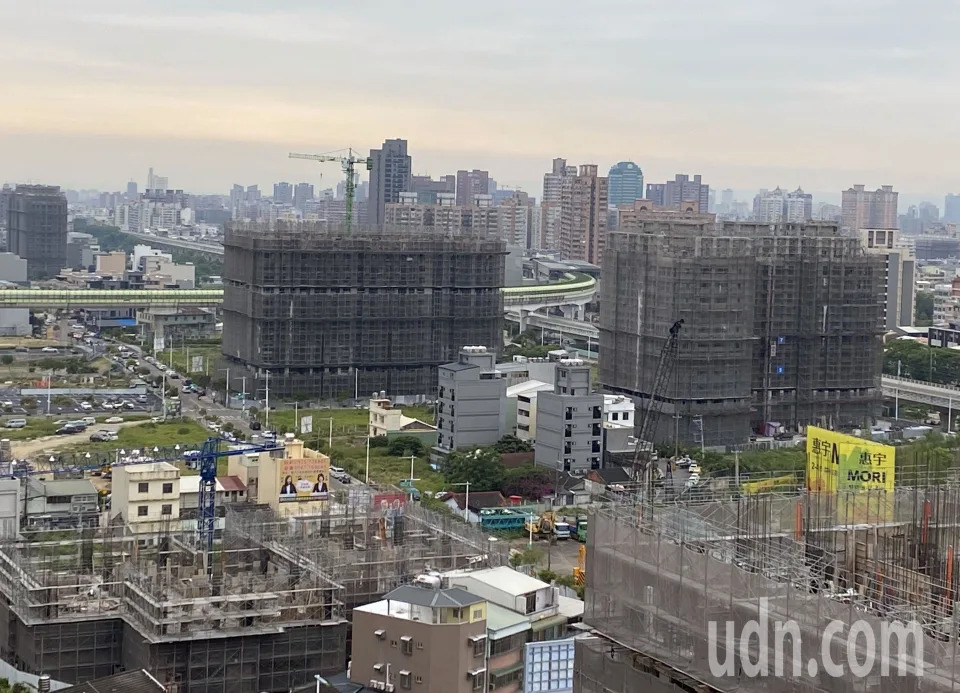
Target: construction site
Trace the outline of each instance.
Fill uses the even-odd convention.
[[[600,637],[577,642],[576,691],[583,693],[649,691],[772,691],[904,693],[954,690],[960,683],[957,640],[960,633],[959,566],[955,550],[960,544],[960,486],[954,478],[927,485],[898,487],[893,491],[772,493],[698,502],[659,504],[610,503],[590,517],[587,573],[590,577],[584,620]],[[857,660],[849,659],[847,635],[855,622],[881,634],[894,621],[917,624],[916,641],[891,639],[889,652],[877,637],[878,660],[867,676],[856,675],[847,664],[844,675],[810,674],[807,664],[828,649],[834,662],[866,661],[866,638],[855,639]],[[719,675],[709,666],[708,637],[711,622],[717,624],[716,662],[741,656],[743,625],[766,618],[770,633],[750,641],[749,654],[755,663],[764,648],[769,676],[746,675],[739,666]],[[798,638],[787,637],[778,657],[774,637],[774,624],[796,623]],[[726,622],[733,622],[736,640],[725,640]],[[908,654],[903,672],[897,658],[901,645]],[[832,620],[840,623],[828,638],[824,634]]]
[[[349,652],[349,621],[354,607],[374,600],[425,571],[506,565],[508,559],[481,531],[416,506],[331,503],[327,513],[280,518],[265,505],[228,510],[216,542],[212,574],[208,577],[195,532],[175,521],[152,537],[133,534],[128,526],[35,533],[0,546],[0,590],[4,597],[0,622],[0,656],[23,671],[48,674],[56,681],[76,684],[125,670],[147,669],[173,693],[251,693],[287,691],[315,680],[313,676],[343,672]]]
[[[499,349],[502,338],[505,243],[497,237],[468,232],[420,231],[412,228],[344,231],[321,222],[282,222],[272,225],[237,222],[225,230],[223,354],[229,368],[253,381],[252,386],[284,398],[307,392],[322,399],[344,399],[383,390],[395,395],[424,395],[436,391],[437,366],[455,360],[463,344],[484,344]]]
[[[880,373],[884,311],[878,298],[886,294],[884,258],[864,254],[859,239],[842,235],[836,224],[819,223],[772,225],[735,222],[715,222],[712,215],[663,215],[639,218],[634,228],[609,233],[605,253],[601,291],[599,383],[604,390],[630,396],[644,408],[654,388],[659,356],[675,322],[683,319],[673,375],[661,394],[663,405],[652,425],[653,440],[717,446],[740,444],[769,422],[797,432],[809,423],[835,427],[862,425],[878,413],[881,404]]]

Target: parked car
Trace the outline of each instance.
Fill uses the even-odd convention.
[[[0,406],[4,407],[5,408],[14,406],[14,403],[11,401],[2,401],[1,403],[0,401]]]
[[[91,434],[90,441],[95,442],[109,442],[118,440],[118,436],[114,431],[102,430]]]
[[[105,423],[110,424],[114,424],[123,423],[124,419],[123,418],[118,416],[113,416],[115,417],[106,418]]]
[[[257,431],[261,430],[261,425],[259,421],[250,421],[249,428],[253,431]]]
[[[42,353],[58,353],[58,349],[54,347],[48,347],[43,347],[41,350]]]
[[[8,419],[5,424],[5,428],[17,429],[26,427],[27,423],[26,419],[22,418],[17,418],[15,419]]]
[[[58,435],[67,435],[79,433],[84,431],[86,427],[82,425],[66,425],[58,429],[54,432]]]

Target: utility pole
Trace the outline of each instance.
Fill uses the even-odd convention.
[[[246,376],[241,376],[242,384],[242,398],[241,402],[242,406],[242,412],[245,412],[245,407],[246,401],[245,397],[246,393],[246,388],[245,384],[246,380]]]

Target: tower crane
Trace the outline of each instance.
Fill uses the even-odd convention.
[[[340,156],[321,154],[290,153],[288,158],[295,159],[310,160],[320,162],[337,162],[341,164],[346,177],[345,186],[345,229],[348,234],[351,230],[353,207],[356,186],[355,177],[355,165],[362,162],[368,171],[372,170],[372,157],[363,157],[355,155],[352,149],[347,149],[347,156]]]
[[[643,480],[645,490],[648,494],[648,498],[652,498],[653,478],[652,461],[654,451],[652,437],[654,421],[658,419],[663,407],[663,396],[670,376],[675,369],[679,347],[679,334],[684,322],[681,318],[671,326],[668,337],[660,352],[650,395],[641,412],[637,432],[637,443],[633,463],[634,477]]]
[[[15,478],[52,474],[73,474],[100,469],[107,463],[113,468],[163,462],[175,463],[189,460],[196,463],[200,471],[201,482],[199,489],[199,512],[197,526],[197,545],[204,552],[206,573],[212,576],[216,509],[215,505],[217,462],[220,458],[236,455],[283,450],[283,446],[276,444],[249,444],[238,446],[223,438],[211,437],[204,442],[199,451],[183,452],[180,445],[162,448],[156,447],[142,455],[137,451],[128,458],[124,450],[118,450],[114,454],[94,456],[89,453],[73,455],[67,458],[50,456],[49,461],[36,465],[25,463],[12,463],[5,475]],[[221,449],[223,443],[233,445],[227,449]]]

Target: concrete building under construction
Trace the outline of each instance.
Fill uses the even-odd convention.
[[[503,313],[501,290],[504,279],[505,244],[500,240],[478,234],[409,229],[343,232],[323,224],[299,222],[270,227],[235,222],[225,232],[223,355],[235,378],[243,374],[255,380],[260,391],[268,384],[272,395],[285,397],[303,394],[324,399],[342,399],[384,390],[394,395],[422,395],[435,391],[438,366],[455,360],[461,346],[479,344],[501,345]]]
[[[588,693],[688,693],[793,691],[805,693],[955,691],[960,683],[958,636],[960,632],[960,563],[954,549],[959,542],[960,496],[955,478],[887,491],[773,493],[744,496],[735,489],[686,502],[663,504],[608,503],[590,517],[584,621],[597,637],[577,640],[573,690]],[[744,644],[749,623],[767,624],[767,630]],[[745,657],[753,664],[767,662],[762,676],[749,668]],[[779,624],[789,631],[785,639],[774,635]],[[842,671],[826,668],[840,662]]]
[[[0,544],[0,657],[26,671],[47,674],[57,681],[75,683],[109,675],[121,670],[147,669],[173,693],[250,693],[290,691],[314,681],[314,675],[338,673],[345,669],[348,652],[348,621],[354,607],[374,600],[425,571],[504,565],[507,559],[477,529],[401,502],[381,503],[363,495],[333,500],[325,513],[283,518],[263,506],[237,506],[228,510],[214,549],[215,561],[208,575],[194,531],[176,521],[152,537],[132,534],[126,526],[40,533]]]
[[[860,424],[878,413],[882,395],[880,387],[883,323],[884,263],[864,253],[857,238],[842,235],[835,224],[820,223],[771,225],[733,222],[716,223],[710,215],[652,214],[633,228],[610,233],[604,258],[601,297],[599,382],[606,390],[629,395],[641,403],[650,398],[660,353],[674,321],[684,319],[673,376],[666,385],[663,409],[655,425],[655,439],[694,443],[702,440],[707,446],[742,443],[765,422],[777,422],[793,431],[808,423]]]

